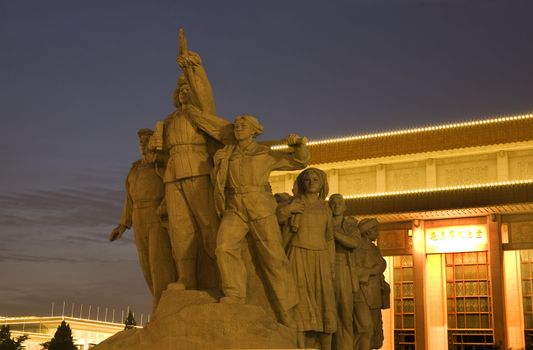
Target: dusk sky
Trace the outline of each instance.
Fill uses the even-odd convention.
[[[148,1],[0,0],[0,154],[2,165],[0,172],[0,316],[49,315],[52,301],[58,313],[64,300],[68,315],[74,302],[77,317],[82,303],[85,318],[88,306],[100,307],[100,319],[105,308],[120,310],[130,306],[137,314],[149,312],[151,299],[138,265],[132,231],[127,231],[122,240],[111,243],[106,238],[119,219],[123,196],[123,182],[132,162],[138,159],[137,129],[152,126],[172,111],[171,96],[179,71],[176,63],[178,28],[185,28],[190,49],[201,54],[213,87],[218,114],[231,120],[239,113],[256,114],[266,129],[261,139],[279,139],[291,132],[317,139],[533,112],[533,1],[491,0],[446,1],[442,0],[347,0],[189,1],[167,0]]]

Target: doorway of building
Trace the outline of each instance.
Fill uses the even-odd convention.
[[[448,335],[448,349],[494,349],[494,338],[492,301],[490,281],[490,273],[487,250],[477,252],[451,253],[445,254],[446,300]]]

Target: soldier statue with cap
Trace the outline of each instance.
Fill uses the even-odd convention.
[[[125,182],[125,199],[119,224],[111,233],[108,240],[112,241],[121,238],[126,229],[133,227],[136,246],[142,271],[153,298],[152,309],[155,310],[163,292],[169,284],[175,282],[177,277],[168,234],[160,221],[158,209],[164,196],[164,187],[162,179],[158,171],[165,165],[155,160],[153,152],[148,149],[149,138],[153,134],[152,130],[144,128],[138,131],[139,147],[142,158],[133,163]]]
[[[173,95],[175,110],[163,121],[156,124],[156,131],[151,141],[151,146],[169,157],[164,176],[166,205],[168,213],[169,231],[174,256],[177,261],[179,280],[172,288],[181,289],[219,289],[219,279],[215,256],[216,238],[219,222],[215,209],[210,175],[213,165],[212,154],[225,143],[233,141],[233,128],[231,123],[214,115],[215,107],[211,87],[201,60],[198,54],[188,50],[183,30],[180,30],[180,55],[176,59],[184,74],[178,78],[178,86]]]

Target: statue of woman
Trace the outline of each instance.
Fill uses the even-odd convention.
[[[315,168],[308,168],[298,175],[296,181],[295,196],[289,201],[278,206],[278,220],[283,226],[284,240],[289,261],[296,284],[299,302],[294,309],[294,317],[297,326],[299,347],[313,346],[310,342],[318,337],[321,349],[331,349],[332,334],[337,330],[336,309],[333,282],[335,251],[332,216],[331,211],[325,199],[328,192],[327,176],[324,172]]]

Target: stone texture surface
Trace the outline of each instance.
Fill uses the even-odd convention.
[[[279,349],[296,348],[296,336],[295,331],[278,323],[259,306],[246,304],[218,304],[216,297],[204,291],[184,291],[176,290],[171,287],[164,292],[159,305],[149,324],[141,329],[130,329],[119,333],[96,346],[94,350],[153,350],[198,349]]]

